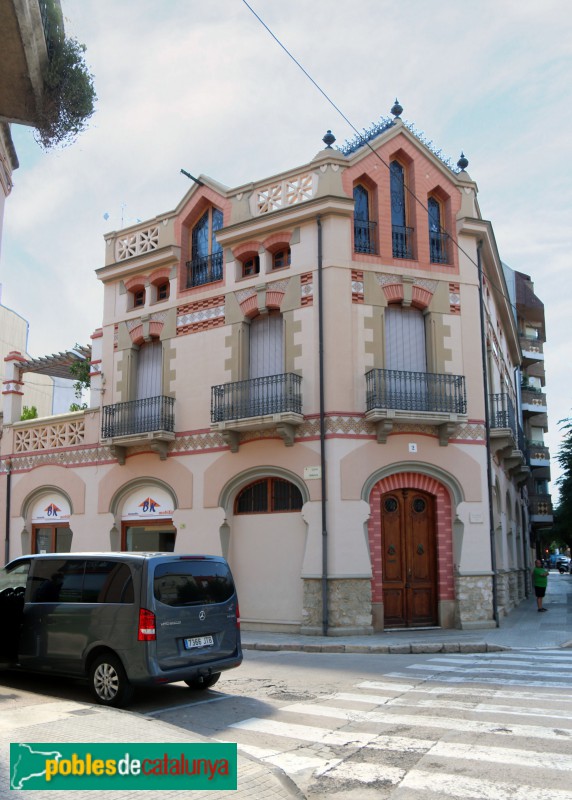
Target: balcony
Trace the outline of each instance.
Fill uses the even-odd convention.
[[[384,443],[395,422],[405,422],[438,426],[440,444],[446,446],[458,422],[466,421],[466,392],[464,376],[444,374],[378,369],[372,369],[366,375],[366,419],[377,424],[377,442]]]
[[[539,337],[535,337],[520,335],[519,340],[521,348],[523,361],[523,367],[528,368],[531,364],[544,361],[543,342]]]
[[[523,386],[521,392],[522,411],[525,415],[529,416],[533,414],[537,414],[546,416],[547,412],[546,395],[539,389]],[[545,419],[544,424],[547,424],[547,419]],[[539,419],[538,424],[542,423]]]
[[[430,237],[429,241],[430,247],[430,262],[437,264],[447,264],[448,260],[447,243],[448,235],[445,233],[430,231]]]
[[[372,254],[376,253],[375,241],[376,233],[376,227],[377,223],[373,221],[366,221],[354,220],[354,251],[357,253]]]
[[[294,442],[295,428],[303,422],[301,387],[301,376],[291,373],[285,373],[215,386],[211,387],[211,430],[221,432],[233,452],[238,450],[240,432],[265,429],[274,427],[287,446],[292,446]]]
[[[412,245],[414,228],[392,225],[392,250],[394,258],[407,259],[413,259],[413,252]]]
[[[102,441],[108,444],[121,464],[125,462],[127,447],[146,445],[152,450],[160,455],[161,460],[165,460],[167,456],[168,443],[174,440],[174,397],[157,396],[133,401],[104,406],[102,410],[103,414],[101,437]]]
[[[503,466],[517,482],[522,482],[527,478],[531,471],[528,465],[528,457],[525,439],[523,432],[517,421],[514,404],[510,396],[505,393],[498,393],[489,395],[489,415],[491,447],[494,454],[499,460]]]
[[[190,288],[215,282],[223,279],[223,250],[204,257],[197,257],[186,263],[187,269],[187,288]]]
[[[551,498],[551,494],[529,494],[528,499],[529,516],[532,523],[552,523],[553,519],[553,512]]]

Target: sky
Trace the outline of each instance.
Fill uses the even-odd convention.
[[[61,0],[67,34],[84,44],[98,99],[88,128],[70,147],[45,153],[35,142],[30,128],[11,127],[20,164],[6,206],[0,268],[2,303],[30,321],[29,353],[36,357],[89,343],[92,332],[102,324],[102,288],[94,272],[104,264],[103,234],[174,209],[190,187],[180,168],[233,187],[307,163],[323,148],[322,137],[331,128],[339,146],[372,123],[389,114],[396,97],[404,108],[402,116],[456,164],[462,150],[469,160],[468,173],[478,184],[481,214],[491,221],[502,261],[531,277],[546,312],[545,357],[550,430],[546,438],[553,460],[553,481],[558,472],[554,459],[561,441],[558,421],[572,415],[572,373],[562,367],[572,358],[568,274],[571,264],[572,172],[570,150],[572,123],[572,20],[568,0],[362,0],[248,0],[252,8],[324,91],[323,95],[263,27],[243,0]]]

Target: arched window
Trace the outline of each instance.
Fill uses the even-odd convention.
[[[360,253],[366,253],[371,254],[375,253],[375,227],[376,223],[370,219],[370,202],[369,193],[363,185],[357,184],[354,188],[353,192],[354,202],[354,251]]]
[[[276,250],[272,253],[272,270],[281,269],[290,266],[291,262],[291,251],[290,246],[287,245]]]
[[[235,514],[278,513],[298,511],[302,508],[303,502],[300,490],[292,483],[284,479],[268,477],[257,481],[242,489],[235,500]]]
[[[440,264],[447,263],[447,251],[446,244],[447,234],[442,230],[441,211],[441,205],[435,197],[430,197],[428,201],[428,221],[429,227],[430,259],[431,263],[436,263]]]
[[[407,226],[407,220],[405,190],[405,169],[399,162],[394,160],[390,165],[390,182],[393,258],[412,259],[412,229]]]
[[[191,237],[191,261],[187,263],[188,271],[187,286],[191,287],[222,280],[223,274],[223,251],[216,239],[216,232],[223,227],[223,213],[219,209],[212,207],[207,209],[192,230]]]

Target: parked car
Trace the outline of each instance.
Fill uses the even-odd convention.
[[[136,686],[155,685],[183,681],[192,689],[207,689],[216,683],[222,671],[239,666],[242,661],[238,602],[234,582],[227,562],[221,557],[148,553],[62,553],[23,556],[12,561],[0,571],[0,617],[3,622],[3,635],[0,641],[0,661],[3,667],[86,678],[97,701],[105,705],[121,707],[128,703]]]

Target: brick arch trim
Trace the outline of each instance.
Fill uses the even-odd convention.
[[[431,476],[414,472],[401,472],[384,477],[373,486],[369,497],[370,509],[370,517],[368,525],[368,535],[372,573],[372,603],[383,603],[383,574],[382,570],[383,556],[381,549],[381,497],[388,492],[407,488],[425,492],[433,496],[435,500],[436,541],[437,561],[437,600],[455,600],[453,553],[453,525],[451,496],[446,486]]]

